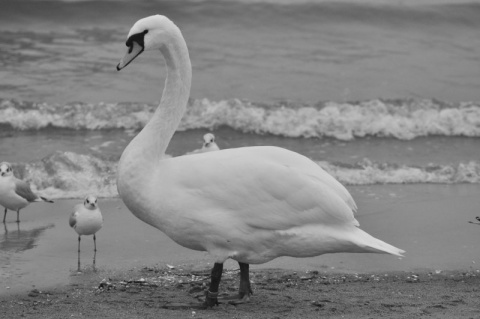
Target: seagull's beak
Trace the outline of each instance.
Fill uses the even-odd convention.
[[[125,67],[144,51],[144,47],[134,41],[132,41],[132,46],[129,47],[127,52],[120,62],[117,66],[117,71],[119,71]]]

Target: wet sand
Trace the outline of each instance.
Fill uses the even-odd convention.
[[[283,257],[262,265],[252,265],[251,270],[259,276],[255,297],[262,296],[254,302],[259,311],[251,314],[270,314],[272,294],[268,287],[272,283],[277,294],[291,295],[289,309],[301,318],[302,314],[293,309],[298,305],[302,310],[309,292],[318,292],[322,298],[331,300],[320,307],[307,308],[317,315],[329,308],[343,309],[340,313],[346,317],[354,315],[360,299],[375,303],[383,298],[381,290],[392,291],[397,289],[402,298],[386,308],[396,314],[399,308],[412,307],[405,304],[405,296],[419,294],[420,299],[428,299],[435,314],[446,309],[434,306],[455,297],[452,292],[464,292],[462,307],[474,307],[467,300],[473,290],[477,294],[480,247],[480,226],[467,223],[480,213],[478,208],[480,185],[383,185],[348,187],[360,207],[357,217],[364,230],[381,239],[407,251],[405,258],[373,254],[334,254],[302,259]],[[91,237],[82,238],[82,274],[76,273],[77,251],[77,234],[67,225],[71,208],[80,200],[60,200],[53,204],[32,204],[21,212],[21,223],[17,226],[15,213],[9,212],[6,223],[0,230],[0,298],[2,307],[11,307],[13,302],[27,298],[24,305],[37,301],[36,308],[51,311],[60,311],[51,302],[66,303],[68,311],[86,311],[82,305],[90,300],[105,300],[105,304],[94,303],[105,311],[125,298],[136,306],[148,304],[156,309],[155,295],[172,294],[169,300],[180,298],[191,298],[186,291],[188,284],[170,291],[159,286],[154,289],[142,287],[138,293],[119,290],[98,294],[95,289],[103,278],[116,278],[116,286],[122,281],[153,276],[141,269],[157,269],[160,274],[171,265],[175,267],[174,271],[204,272],[212,266],[208,254],[189,250],[179,246],[157,230],[136,219],[125,207],[120,199],[100,199],[100,206],[104,215],[104,226],[97,236],[96,272],[92,272],[93,243]],[[300,276],[313,272],[335,281],[343,275],[350,279],[324,289],[324,285],[310,284],[301,279],[295,279],[295,285],[283,287],[289,283],[282,276],[293,276],[294,271]],[[381,279],[362,287],[364,281],[356,279],[355,274],[372,274]],[[53,292],[48,296],[41,294],[34,298],[28,296],[33,289]],[[414,273],[424,278],[414,286],[408,279]],[[281,278],[264,286],[260,283],[270,276]],[[239,268],[235,262],[228,261],[225,268],[229,271]],[[353,305],[343,294],[351,294],[350,298],[357,298]],[[228,307],[222,310],[225,316],[233,316]],[[382,279],[391,276],[400,278],[396,281]],[[133,312],[127,312],[126,317],[133,318]],[[118,308],[110,313],[119,315]],[[66,295],[79,297],[67,299]],[[421,303],[418,297],[410,297]],[[297,292],[296,286],[304,287]],[[13,318],[20,313],[12,312]],[[33,312],[41,318],[41,313]]]
[[[295,272],[290,270],[255,270],[251,272],[253,294],[249,303],[235,306],[223,302],[211,309],[198,309],[184,306],[178,309],[178,303],[198,305],[209,280],[208,271],[194,271],[182,268],[177,269],[147,267],[123,272],[88,272],[82,276],[75,277],[69,285],[59,288],[42,290],[36,289],[19,294],[0,297],[0,312],[7,318],[183,318],[358,318],[479,318],[480,277],[478,272],[443,272],[439,274],[428,272],[402,273],[337,274],[326,271]],[[219,296],[234,294],[238,288],[238,271],[226,271],[223,275]]]

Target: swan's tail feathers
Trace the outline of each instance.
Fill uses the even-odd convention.
[[[381,253],[390,254],[401,257],[405,257],[403,255],[405,251],[389,244],[370,235],[357,227],[356,238],[356,244],[364,249],[365,251],[375,253]]]
[[[45,202],[54,203],[54,201],[41,196],[39,196],[40,199]]]

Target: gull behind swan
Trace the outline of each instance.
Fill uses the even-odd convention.
[[[186,153],[185,155],[189,155],[207,152],[221,150],[218,146],[215,141],[215,137],[213,133],[206,133],[203,137],[204,142],[203,143],[202,148],[194,150],[194,151]]]
[[[165,16],[157,15],[138,20],[130,30],[126,43],[128,51],[116,68],[120,71],[145,50],[159,50],[166,62],[167,74],[161,102],[150,121],[125,149],[119,162],[117,185],[121,198],[135,216],[162,231],[180,245],[194,250],[207,251],[215,258],[210,287],[203,306],[210,307],[217,303],[217,297],[224,261],[231,258],[239,262],[241,274],[238,302],[247,301],[251,293],[249,277],[249,264],[264,263],[281,256],[306,257],[338,252],[362,252],[385,253],[401,256],[404,251],[375,238],[358,228],[359,224],[353,215],[357,208],[353,199],[344,186],[305,156],[277,147],[249,147],[223,150],[173,158],[163,158],[166,149],[186,109],[191,85],[191,65],[187,47],[179,28]]]
[[[19,211],[28,205],[32,202],[46,202],[53,203],[53,201],[33,193],[28,183],[25,182],[19,179],[14,176],[11,164],[7,162],[2,162],[0,165],[0,204],[5,208],[3,222],[5,223],[8,208],[17,212],[17,223],[20,222],[19,217]]]

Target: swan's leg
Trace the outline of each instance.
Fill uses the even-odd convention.
[[[233,303],[243,303],[248,302],[250,297],[253,293],[252,289],[251,288],[251,284],[249,278],[249,264],[239,262],[240,270],[241,271],[240,276],[239,298],[241,299]]]
[[[5,208],[4,216],[3,221],[4,224],[6,220],[7,208]]]
[[[20,222],[19,217],[19,213],[20,209],[18,209],[17,212],[17,223],[19,223]]]
[[[163,306],[161,308],[172,309],[184,309],[189,308],[202,309],[211,308],[216,305],[218,305],[218,293],[219,285],[221,280],[223,269],[223,263],[215,263],[212,269],[211,274],[211,281],[209,289],[205,294],[205,298],[204,302],[200,303],[170,303]]]
[[[239,262],[240,270],[240,282],[239,291],[238,295],[225,297],[220,299],[225,300],[232,304],[240,304],[249,302],[250,297],[253,293],[251,288],[251,284],[249,278],[249,264]]]
[[[204,303],[204,305],[208,308],[210,308],[216,305],[218,305],[218,293],[219,285],[221,280],[223,269],[223,263],[215,263],[213,269],[212,267],[211,276],[211,281],[209,290],[206,293],[206,297]]]

